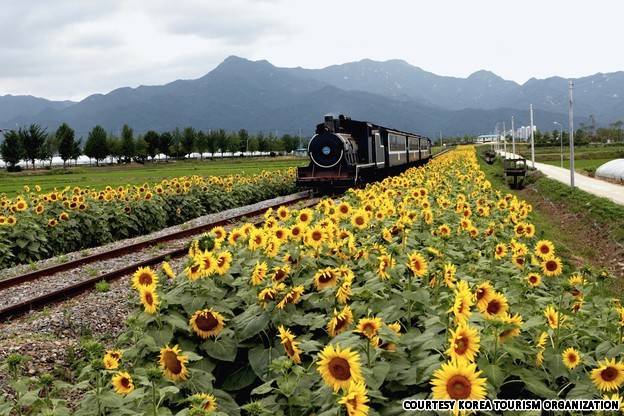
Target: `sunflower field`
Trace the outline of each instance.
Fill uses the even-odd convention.
[[[294,169],[275,172],[263,172],[255,176],[194,176],[165,179],[159,183],[134,186],[107,187],[101,190],[84,187],[66,188],[43,193],[37,185],[32,189],[25,185],[24,191],[14,198],[0,195],[0,268],[22,263],[26,263],[90,247],[99,246],[112,241],[142,235],[204,215],[294,192]]]
[[[115,348],[95,355],[80,377],[85,394],[76,414],[173,415],[393,415],[401,413],[401,400],[409,398],[463,399],[500,398],[613,398],[617,400],[624,381],[623,345],[624,309],[608,290],[610,276],[586,268],[575,270],[559,256],[555,243],[543,239],[530,221],[531,206],[511,195],[494,191],[479,168],[474,147],[463,147],[446,154],[423,166],[358,190],[351,190],[338,200],[322,199],[314,209],[290,210],[284,207],[268,213],[261,228],[248,224],[229,230],[213,229],[208,237],[191,245],[185,267],[175,270],[167,263],[157,270],[139,268],[133,278],[137,308]]]

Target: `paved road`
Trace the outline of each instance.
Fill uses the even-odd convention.
[[[624,205],[624,186],[588,177],[575,171],[575,186],[587,192],[598,196],[607,198],[618,204]],[[555,166],[536,162],[534,166],[548,177],[563,183],[569,186],[570,180],[570,173],[569,169],[565,169]],[[498,151],[499,154],[508,157],[522,157],[508,152]],[[531,166],[531,161],[527,160],[528,166]]]

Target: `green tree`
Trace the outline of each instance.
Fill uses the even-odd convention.
[[[207,151],[211,153],[211,158],[213,158],[214,154],[217,150],[217,144],[218,132],[216,131],[210,131],[207,135]]]
[[[122,164],[123,156],[121,139],[115,136],[110,132],[107,138],[108,152],[111,157],[115,160],[117,164]]]
[[[49,167],[51,168],[54,155],[57,153],[58,147],[58,142],[55,134],[48,134],[40,152],[40,158],[43,162],[44,160],[49,162]]]
[[[0,144],[0,155],[7,166],[7,170],[12,170],[20,161],[24,156],[24,151],[21,137],[17,131],[13,130],[4,131],[4,140],[2,144]]]
[[[295,136],[292,136],[288,134],[286,134],[282,136],[281,141],[283,145],[282,147],[285,152],[290,153],[297,149],[299,145],[299,138]]]
[[[253,136],[249,138],[248,147],[248,151],[251,153],[258,151],[258,139],[254,136]]]
[[[250,137],[249,134],[246,129],[240,129],[238,133],[239,141],[239,149],[237,149],[241,152],[245,152],[249,149],[247,149],[248,145],[248,141]]]
[[[145,140],[147,146],[146,151],[148,156],[154,159],[158,152],[160,144],[160,138],[157,132],[153,131],[154,130],[149,130],[142,139]]]
[[[91,130],[89,134],[86,142],[84,151],[85,155],[96,160],[96,165],[99,166],[99,161],[105,159],[109,154],[109,150],[107,136],[106,132],[103,127],[97,125]]]
[[[256,137],[258,142],[258,150],[261,152],[268,152],[270,149],[270,144],[268,138],[261,132],[259,132]]]
[[[208,149],[208,135],[202,131],[200,129],[196,134],[196,138],[195,147],[196,151],[200,154],[200,160],[203,159],[203,155]]]
[[[226,149],[226,150],[232,154],[232,155],[239,150],[240,142],[240,138],[236,132],[231,133],[227,134]]]
[[[227,134],[224,129],[219,129],[216,134],[216,147],[218,148],[220,152],[222,157],[227,148],[228,139]]]
[[[135,155],[135,146],[133,134],[133,130],[126,124],[122,127],[121,142],[121,152],[123,156],[126,163],[130,162]]]
[[[81,139],[77,141],[74,141],[71,152],[71,159],[75,161],[75,165],[77,165],[77,162],[82,153],[81,145],[82,139]]]
[[[179,159],[183,151],[182,146],[182,134],[179,129],[180,128],[176,128],[172,133],[172,143],[170,147],[172,155]]]
[[[196,138],[196,134],[195,130],[191,127],[186,127],[183,131],[181,141],[181,147],[185,157],[193,152],[195,146]]]
[[[65,167],[67,161],[71,158],[75,140],[74,130],[70,128],[68,124],[64,123],[57,129],[55,134],[58,145],[58,151],[59,155],[63,161],[63,166]]]
[[[173,135],[169,132],[165,132],[161,134],[160,134],[158,147],[161,153],[162,152],[168,159],[172,154]]]
[[[135,160],[139,163],[144,164],[148,157],[148,144],[143,137],[138,137],[136,141],[135,142],[135,157],[134,155]]]
[[[41,157],[42,148],[47,138],[47,134],[44,128],[43,128],[37,124],[32,124],[26,129],[22,129],[20,128],[18,133],[21,137],[24,150],[25,158],[31,162],[33,169],[35,166],[35,160]]]

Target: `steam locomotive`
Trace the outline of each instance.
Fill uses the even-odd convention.
[[[324,123],[317,124],[315,134],[309,142],[308,151],[310,162],[308,166],[297,168],[297,186],[324,190],[357,186],[359,184],[380,179],[400,172],[409,167],[424,164],[431,158],[431,140],[423,136],[377,125],[370,122],[353,120],[341,114],[337,119],[332,116],[325,116]]]

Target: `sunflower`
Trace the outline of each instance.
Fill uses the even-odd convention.
[[[487,381],[484,377],[480,377],[482,371],[478,371],[475,364],[469,364],[454,362],[442,363],[441,368],[435,371],[431,383],[433,387],[432,394],[434,399],[439,399],[446,400],[450,399],[455,400],[480,400],[486,398],[486,392],[485,385]]]
[[[535,255],[541,258],[547,258],[555,254],[555,249],[554,245],[551,241],[545,240],[541,240],[536,243],[534,250]]]
[[[144,307],[145,312],[149,314],[155,314],[160,304],[159,296],[156,292],[154,287],[142,287],[139,289],[140,299],[141,302]]]
[[[252,273],[251,280],[252,285],[256,286],[259,285],[263,281],[267,274],[268,270],[268,266],[266,262],[257,262]]]
[[[217,408],[217,403],[216,398],[213,394],[205,393],[197,393],[190,397],[193,401],[197,401],[197,407],[206,412],[214,412]]]
[[[452,359],[467,362],[474,362],[476,353],[478,353],[480,345],[480,338],[476,329],[466,324],[460,324],[455,330],[451,330],[451,335],[449,339],[450,348],[446,352]]]
[[[193,257],[192,263],[185,268],[184,271],[189,280],[194,281],[198,280],[201,276],[202,272],[202,266],[199,258],[195,257],[194,259]]]
[[[494,292],[486,304],[481,304],[482,306],[478,308],[482,314],[488,319],[500,318],[504,316],[508,309],[508,302],[506,298],[502,293]]]
[[[266,244],[266,236],[263,230],[253,228],[250,233],[249,238],[248,245],[250,250],[254,251],[262,247]]]
[[[338,277],[339,275],[335,269],[330,267],[328,267],[317,271],[313,278],[315,287],[318,291],[331,287],[335,287],[338,281]]]
[[[304,286],[300,285],[292,288],[277,305],[276,307],[281,310],[285,308],[289,304],[297,304],[301,299],[301,297],[304,291]]]
[[[496,245],[494,253],[495,259],[498,259],[496,260],[503,258],[507,255],[507,247],[505,244],[501,243],[500,243]]]
[[[334,337],[343,332],[347,330],[349,326],[353,323],[353,315],[350,308],[347,304],[340,312],[334,310],[332,318],[327,325],[327,330],[331,337]]]
[[[560,275],[562,272],[562,263],[560,258],[552,256],[553,257],[548,257],[544,259],[541,266],[543,274],[546,276],[552,277]]]
[[[290,231],[290,236],[296,241],[301,240],[305,234],[306,230],[306,225],[302,223],[300,223],[292,226],[289,231]]]
[[[528,284],[532,287],[536,287],[540,285],[542,280],[540,275],[537,273],[529,273],[526,278]]]
[[[111,382],[116,393],[122,395],[126,395],[130,393],[134,390],[134,384],[132,379],[128,372],[118,372],[112,377]]]
[[[489,281],[485,281],[476,287],[474,298],[478,308],[481,309],[485,307],[495,292],[494,288]]]
[[[428,270],[428,266],[426,261],[424,257],[420,253],[414,252],[409,255],[408,261],[408,265],[409,269],[413,272],[415,276],[422,277],[426,275]]]
[[[228,250],[219,252],[216,258],[216,262],[214,267],[215,271],[218,275],[224,275],[230,269],[232,261],[232,255]]]
[[[165,261],[166,262],[163,262],[161,266],[162,270],[169,279],[175,279],[175,273],[169,263]]]
[[[368,216],[366,212],[362,210],[356,210],[358,211],[354,212],[351,218],[351,225],[356,228],[362,230],[367,228],[368,226]]]
[[[377,271],[378,276],[383,280],[389,279],[389,275],[388,271],[396,266],[396,261],[389,255],[384,254],[378,257],[379,262],[378,266]]]
[[[455,290],[455,298],[452,306],[449,312],[452,312],[455,318],[455,322],[458,324],[465,323],[470,319],[471,313],[470,309],[473,303],[471,293],[464,290]]]
[[[447,287],[452,288],[455,286],[455,277],[456,271],[457,269],[455,265],[451,263],[446,263],[443,267],[444,282]]]
[[[211,275],[216,272],[216,260],[210,252],[207,251],[198,256],[198,260],[201,266],[201,270],[200,272],[202,277],[207,277]]]
[[[244,233],[239,229],[233,229],[228,237],[228,243],[233,246],[237,244],[238,242],[243,240]]]
[[[585,280],[583,276],[577,273],[576,273],[571,276],[570,276],[568,280],[568,284],[572,286],[581,286],[585,284]]]
[[[382,319],[378,317],[368,317],[360,319],[354,332],[359,333],[369,339],[373,339],[377,334],[379,330],[383,325]]]
[[[451,229],[448,225],[444,224],[443,224],[439,226],[437,230],[437,235],[439,235],[441,237],[445,238],[449,237],[451,233]]]
[[[211,309],[203,309],[195,312],[191,317],[189,321],[189,325],[196,334],[202,338],[205,339],[211,336],[214,337],[218,336],[224,328],[224,317],[218,312],[214,311]]]
[[[353,279],[352,275],[348,275],[344,277],[342,284],[338,288],[335,294],[337,301],[341,304],[346,304],[350,298],[352,294],[351,288]]]
[[[367,394],[366,386],[364,382],[351,382],[346,392],[339,401],[338,403],[344,405],[347,412],[347,416],[364,416],[368,415],[369,407],[367,404],[369,401]]]
[[[347,202],[344,202],[344,201],[340,203],[336,209],[336,213],[337,213],[339,217],[344,218],[348,217],[350,214],[352,210],[351,205]]]
[[[319,248],[323,242],[325,238],[325,234],[324,229],[317,225],[307,230],[305,234],[305,243],[309,246],[315,248]]]
[[[575,349],[570,347],[563,351],[562,356],[562,360],[565,366],[570,369],[574,369],[581,361],[580,353]]]
[[[182,381],[187,379],[188,375],[188,371],[186,364],[188,361],[188,357],[182,354],[178,344],[171,348],[167,345],[160,350],[160,354],[159,363],[164,375],[169,379],[173,381]]]
[[[49,219],[48,222],[48,226],[51,227],[55,227],[58,223],[59,222],[55,219]],[[10,223],[10,221],[7,221],[7,223]],[[9,219],[12,217],[7,218]]]
[[[276,214],[277,212],[277,216],[280,220],[284,221],[288,220],[290,216],[290,212],[288,208],[284,206],[281,206],[277,209]]]
[[[363,378],[360,368],[360,358],[358,353],[348,348],[342,349],[337,345],[328,345],[319,353],[317,365],[318,371],[326,384],[336,392],[340,389],[348,389],[352,382],[362,382]]]
[[[282,324],[278,328],[279,333],[280,341],[290,359],[296,364],[300,364],[301,362],[300,353],[303,352],[299,349],[298,344],[299,344],[295,339],[294,335],[289,330],[284,328]]]
[[[109,370],[113,370],[118,368],[119,366],[119,360],[115,359],[108,354],[105,354],[102,360],[103,365],[105,369]]]
[[[554,329],[558,328],[560,322],[560,318],[559,314],[556,310],[552,305],[548,305],[544,311],[544,316],[546,317],[548,325],[550,326],[550,328]],[[563,318],[565,317],[561,317],[561,322],[563,322]]]
[[[223,242],[226,238],[227,236],[227,232],[224,227],[220,226],[218,226],[211,229],[211,232],[214,236],[215,240],[219,242]]]
[[[598,368],[593,369],[591,372],[591,379],[600,391],[613,391],[619,389],[624,382],[624,364],[620,361],[616,362],[614,358],[606,359],[598,362]]]

